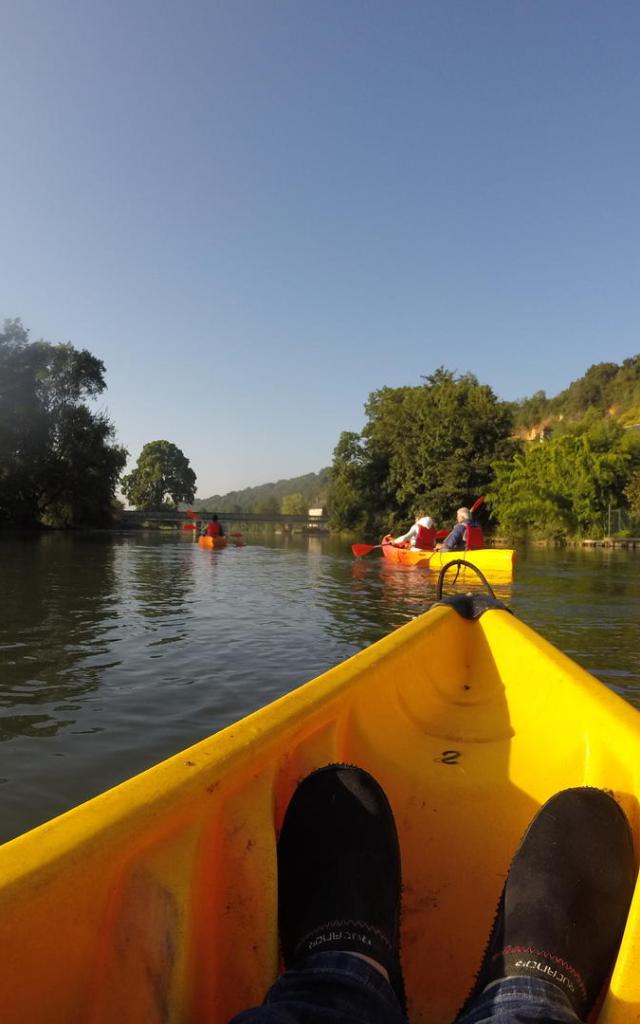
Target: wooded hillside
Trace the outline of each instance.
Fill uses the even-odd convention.
[[[215,495],[195,501],[192,506],[195,510],[206,509],[219,512],[255,512],[259,513],[280,512],[283,499],[292,496],[301,496],[306,510],[310,507],[319,506],[326,506],[331,469],[325,468],[317,472],[229,492],[223,495]]]
[[[583,376],[574,381],[556,396],[549,399],[544,391],[539,391],[532,396],[514,404],[514,427],[530,429],[542,425],[550,425],[561,419],[578,419],[591,410],[597,411],[601,416],[619,419],[623,426],[640,422],[640,354],[624,360],[621,364],[606,362],[591,365]]]

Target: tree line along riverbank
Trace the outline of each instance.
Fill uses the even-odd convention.
[[[553,399],[540,392],[518,402],[505,402],[473,375],[439,368],[413,386],[380,388],[365,403],[365,424],[361,432],[343,431],[338,440],[329,470],[218,497],[220,512],[232,500],[234,512],[303,513],[312,503],[328,508],[330,530],[372,537],[406,528],[418,510],[424,510],[443,526],[451,522],[456,508],[485,495],[483,526],[508,538],[561,543],[640,537],[640,355],[621,363],[598,363]],[[104,364],[97,357],[68,343],[32,342],[20,320],[6,320],[0,334],[0,526],[68,528],[109,525],[123,504],[117,500],[118,487],[137,510],[166,509],[195,501],[196,476],[186,455],[169,440],[153,440],[144,445],[132,470],[123,476],[129,453],[116,439],[116,427],[93,403],[106,389]]]

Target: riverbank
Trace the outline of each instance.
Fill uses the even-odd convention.
[[[631,549],[640,548],[640,537],[617,538],[613,537],[606,537],[601,539],[584,539],[580,542],[582,547],[595,547],[621,549]]]

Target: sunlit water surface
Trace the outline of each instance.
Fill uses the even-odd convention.
[[[0,584],[4,607],[0,619],[0,787],[0,840],[8,839],[204,737],[322,672],[425,610],[434,598],[434,578],[426,571],[384,564],[377,551],[364,560],[353,560],[349,546],[327,538],[275,538],[221,551],[204,551],[185,537],[155,533],[142,535],[54,535],[0,538]],[[640,552],[530,550],[521,554],[515,582],[497,592],[524,620],[636,706],[640,708]]]

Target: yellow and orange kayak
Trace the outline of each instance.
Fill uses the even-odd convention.
[[[227,538],[223,536],[211,537],[213,536],[200,536],[197,541],[201,547],[212,549],[219,549],[227,546]]]
[[[470,551],[439,552],[397,547],[385,543],[382,547],[383,556],[388,561],[404,565],[417,565],[439,572],[444,565],[456,560],[462,559],[476,565],[486,577],[490,578],[494,576],[507,577],[513,576],[516,559],[516,551],[512,549],[487,548]]]
[[[298,781],[314,768],[333,761],[360,765],[377,776],[388,794],[398,824],[403,864],[402,957],[412,1023],[448,1024],[465,998],[481,959],[509,862],[529,821],[546,798],[566,787],[585,785],[610,789],[629,817],[637,845],[640,838],[640,717],[638,712],[500,606],[491,606],[476,618],[484,599],[465,596],[436,606],[382,640],[267,707],[83,805],[0,847],[0,971],[3,1024],[95,1024],[226,1023],[234,1013],[260,1002],[278,972],[276,839],[285,809]],[[636,1024],[640,1019],[640,892],[636,890],[623,940],[598,1024]]]

